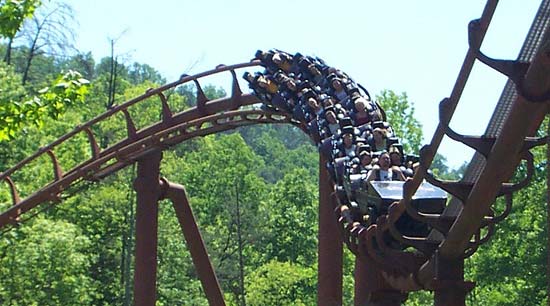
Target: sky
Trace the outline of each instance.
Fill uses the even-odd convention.
[[[76,46],[81,52],[91,52],[96,60],[110,55],[110,41],[115,39],[115,53],[128,64],[135,62],[145,63],[155,68],[170,82],[177,80],[182,73],[193,74],[212,69],[219,64],[235,64],[249,61],[258,49],[265,50],[275,48],[290,52],[318,56],[331,65],[344,71],[375,95],[387,88],[398,93],[405,92],[415,109],[415,116],[423,126],[424,144],[430,141],[438,123],[438,102],[450,95],[467,51],[467,26],[469,21],[481,17],[485,1],[398,0],[392,1],[353,0],[328,1],[296,0],[263,1],[241,0],[226,1],[220,0],[159,0],[155,1],[133,0],[67,0],[74,10],[78,22]],[[506,78],[480,63],[476,63],[450,126],[461,134],[478,135],[483,133],[504,86]],[[516,59],[540,2],[536,0],[500,0],[482,48],[483,52],[493,58]],[[447,158],[448,165],[455,168],[471,158],[473,151],[446,138],[439,152]],[[224,85],[229,82],[212,79],[213,84]]]

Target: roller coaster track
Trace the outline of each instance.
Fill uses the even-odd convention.
[[[436,305],[464,305],[464,297],[470,286],[460,273],[464,258],[472,254],[494,232],[494,226],[510,212],[510,201],[504,213],[496,217],[490,208],[496,197],[509,194],[527,185],[532,171],[532,157],[528,151],[535,146],[545,143],[545,139],[530,138],[548,111],[550,84],[550,47],[547,33],[530,49],[537,49],[533,56],[512,61],[493,60],[479,51],[498,1],[489,0],[480,19],[472,21],[469,26],[469,48],[451,95],[440,102],[440,121],[431,141],[420,152],[420,165],[413,178],[404,184],[402,200],[391,205],[387,215],[380,216],[376,222],[367,225],[357,221],[345,201],[339,200],[332,204],[336,208],[336,218],[342,230],[343,241],[358,258],[377,264],[383,279],[393,291],[402,292],[424,289],[435,290]],[[79,182],[100,180],[124,168],[189,139],[254,124],[277,123],[293,124],[307,133],[305,122],[294,120],[291,114],[274,109],[258,109],[250,106],[261,101],[255,96],[243,93],[239,86],[235,70],[261,65],[258,60],[248,63],[226,66],[192,76],[183,76],[177,81],[149,91],[138,97],[115,107],[105,113],[82,125],[0,174],[0,179],[6,182],[12,196],[12,206],[0,215],[0,228],[19,223],[22,215],[50,201],[58,202],[61,194]],[[517,89],[517,94],[511,95],[513,102],[500,116],[503,124],[498,127],[499,133],[486,137],[472,137],[461,135],[450,129],[449,125],[474,64],[478,60],[503,73],[509,77]],[[478,167],[478,174],[458,182],[443,182],[432,176],[428,170],[445,135],[476,149],[486,160],[485,166]],[[448,192],[462,203],[448,206],[442,214],[428,214],[420,212],[410,204],[415,193],[425,179]],[[50,158],[53,169],[53,180],[32,194],[20,197],[14,175],[35,161],[44,157]],[[55,153],[60,145],[81,135],[87,137],[91,157],[65,172]],[[125,117],[126,138],[106,148],[100,148],[93,131],[95,126],[115,116]],[[137,129],[129,108],[152,98],[158,98],[161,105],[161,121],[141,129]],[[232,75],[232,91],[229,97],[211,101],[205,96],[199,81],[204,77],[223,73]],[[194,84],[197,89],[197,106],[174,114],[168,103],[167,92],[185,83]],[[427,237],[412,237],[401,234],[394,224],[405,213],[419,222],[429,225],[435,234]],[[528,174],[525,180],[516,184],[507,183],[521,159],[527,160]],[[538,31],[548,32],[548,16],[550,0],[541,3],[538,17],[543,24]],[[389,235],[403,245],[410,246],[420,252],[406,252],[386,244],[384,237]],[[338,194],[337,186],[333,181],[330,186],[321,185],[321,192]],[[398,305],[399,301],[385,303],[378,299],[379,305]],[[488,235],[481,236],[482,228],[487,229]],[[363,302],[359,299],[355,299],[358,305]],[[171,185],[165,181],[160,184]]]
[[[533,135],[547,112],[548,93],[549,89],[548,40],[549,1],[542,2],[525,47],[523,51],[530,53],[531,57],[522,56],[516,61],[493,60],[479,50],[498,1],[488,1],[481,18],[471,22],[469,26],[469,49],[451,95],[440,102],[440,122],[429,145],[424,146],[420,153],[420,166],[413,179],[405,183],[402,199],[391,206],[387,215],[379,217],[376,223],[367,227],[354,220],[347,205],[339,206],[340,221],[349,233],[344,233],[344,238],[351,250],[382,267],[384,277],[394,288],[404,291],[416,290],[423,288],[435,291],[436,305],[464,305],[464,296],[473,283],[464,282],[462,273],[456,273],[463,269],[463,259],[473,254],[479,245],[487,241],[494,231],[494,225],[499,222],[511,211],[511,193],[525,186],[529,181],[533,171],[532,158],[528,150],[534,146],[544,144],[546,140],[526,137]],[[508,91],[517,89],[517,93],[507,94],[508,104],[495,110],[495,117],[501,118],[500,124],[492,120],[489,127],[499,125],[500,133],[496,136],[466,136],[458,134],[448,127],[473,66],[477,59],[509,77]],[[428,171],[444,135],[475,149],[479,158],[484,157],[487,161],[486,166],[479,167],[478,160],[474,160],[472,168],[478,167],[478,176],[468,175],[460,182],[442,182],[433,177]],[[424,180],[444,189],[455,197],[442,214],[427,214],[419,212],[411,203],[413,195]],[[426,237],[408,237],[399,232],[394,223],[405,213],[420,222],[430,225],[436,234]],[[507,183],[521,158],[527,160],[528,176],[518,184]],[[420,254],[399,251],[384,245],[384,235],[390,235],[399,242],[418,250]],[[501,215],[495,216],[490,207],[497,196],[507,195],[507,207]],[[486,235],[481,235],[481,228],[486,228]]]
[[[57,201],[62,192],[80,180],[97,181],[133,163],[141,157],[155,151],[160,151],[186,140],[243,126],[262,123],[288,123],[298,125],[300,124],[285,114],[251,109],[239,109],[259,102],[255,96],[241,92],[234,70],[258,65],[257,61],[229,66],[220,66],[216,69],[192,76],[185,76],[177,81],[158,88],[148,90],[145,94],[119,105],[68,133],[20,162],[15,166],[0,174],[0,180],[7,181],[12,197],[12,206],[0,216],[0,227],[13,223],[24,213],[47,201]],[[12,175],[45,155],[49,157],[52,163],[54,180],[33,194],[21,199]],[[83,133],[88,139],[91,158],[83,161],[65,173],[56,156],[55,149]],[[125,117],[127,138],[105,149],[100,149],[93,131],[94,126],[121,114]],[[162,121],[137,131],[129,111],[130,107],[158,96],[162,107]],[[197,87],[197,106],[179,113],[172,113],[164,93],[190,81]],[[210,101],[204,94],[199,80],[210,75],[230,72],[233,79],[232,93],[229,97]]]
[[[430,144],[424,147],[421,152],[421,165],[413,180],[406,184],[403,199],[392,206],[387,218],[391,222],[379,222],[374,229],[365,230],[363,243],[368,245],[371,235],[381,237],[384,232],[389,232],[394,238],[407,245],[415,247],[429,258],[418,271],[411,273],[407,281],[402,278],[396,280],[393,285],[404,290],[418,286],[435,290],[437,303],[437,294],[445,280],[447,286],[463,287],[466,292],[468,285],[460,277],[445,279],[448,275],[437,276],[436,270],[453,270],[449,266],[460,269],[461,258],[471,255],[481,243],[485,242],[494,230],[494,224],[504,218],[510,211],[511,202],[507,200],[507,206],[503,214],[497,217],[491,216],[491,206],[496,196],[507,194],[524,186],[529,179],[529,175],[524,181],[516,185],[504,184],[511,176],[521,157],[528,160],[528,168],[532,168],[528,148],[544,143],[545,139],[533,139],[526,136],[532,136],[540,125],[547,111],[548,91],[548,77],[550,69],[548,65],[548,26],[550,10],[550,1],[542,1],[529,35],[518,59],[514,61],[495,60],[487,57],[480,50],[482,40],[498,1],[489,1],[481,18],[471,22],[469,27],[470,47],[451,96],[440,103],[440,122]],[[476,59],[505,74],[510,78],[494,116],[489,125],[487,134],[480,137],[473,137],[460,135],[451,130],[448,126],[473,65]],[[473,148],[478,152],[470,168],[478,171],[468,171],[463,181],[445,183],[435,180],[426,172],[444,136],[460,141]],[[420,213],[411,206],[411,197],[423,178],[443,188],[455,196],[454,200],[441,215],[429,215]],[[429,224],[443,234],[444,238],[433,240],[426,238],[405,237],[392,226],[399,216],[406,212],[416,220]],[[460,298],[450,295],[439,299],[440,305],[455,305]],[[487,227],[489,234],[485,237],[480,237],[480,227]],[[385,258],[378,256],[378,262],[389,264]],[[483,156],[486,160],[486,165],[479,166]],[[442,261],[447,267],[439,266]]]

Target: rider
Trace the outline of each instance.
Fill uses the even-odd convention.
[[[391,166],[391,162],[389,154],[386,150],[379,155],[378,163],[369,173],[366,181],[405,181],[405,178],[401,170],[397,167]]]

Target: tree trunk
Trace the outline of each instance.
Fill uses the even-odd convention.
[[[106,104],[107,109],[111,109],[113,107],[114,103],[115,90],[116,76],[117,65],[116,60],[114,56],[114,40],[111,40],[111,62],[108,91],[108,99],[107,106]]]
[[[241,229],[241,218],[239,198],[239,192],[238,185],[236,185],[236,196],[237,230],[238,243],[239,255],[239,279],[240,293],[241,297],[240,302],[241,306],[246,306],[245,290],[244,281],[244,268],[243,249],[243,245]]]
[[[125,215],[125,223],[128,229],[123,235],[122,263],[122,283],[124,287],[124,295],[123,306],[131,306],[133,301],[132,290],[131,267],[132,262],[133,246],[133,237],[135,220],[134,211],[134,203],[135,195],[130,191],[127,198],[129,206],[126,214]],[[133,176],[135,176],[135,163],[133,166]]]
[[[25,85],[28,79],[28,75],[32,62],[33,59],[37,50],[37,43],[40,36],[41,31],[43,24],[43,23],[38,26],[36,34],[33,39],[33,41],[29,50],[29,53],[27,57],[27,61],[25,67],[22,79],[22,84]]]
[[[11,63],[11,54],[12,48],[13,38],[9,38],[6,48],[6,51],[4,60],[9,66]]]

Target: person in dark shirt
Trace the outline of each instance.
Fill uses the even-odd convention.
[[[371,117],[367,110],[366,105],[367,101],[364,98],[360,97],[362,98],[357,98],[354,103],[354,108],[355,106],[354,112],[352,112],[351,116],[356,126],[360,126],[364,124],[372,122],[371,121]]]

